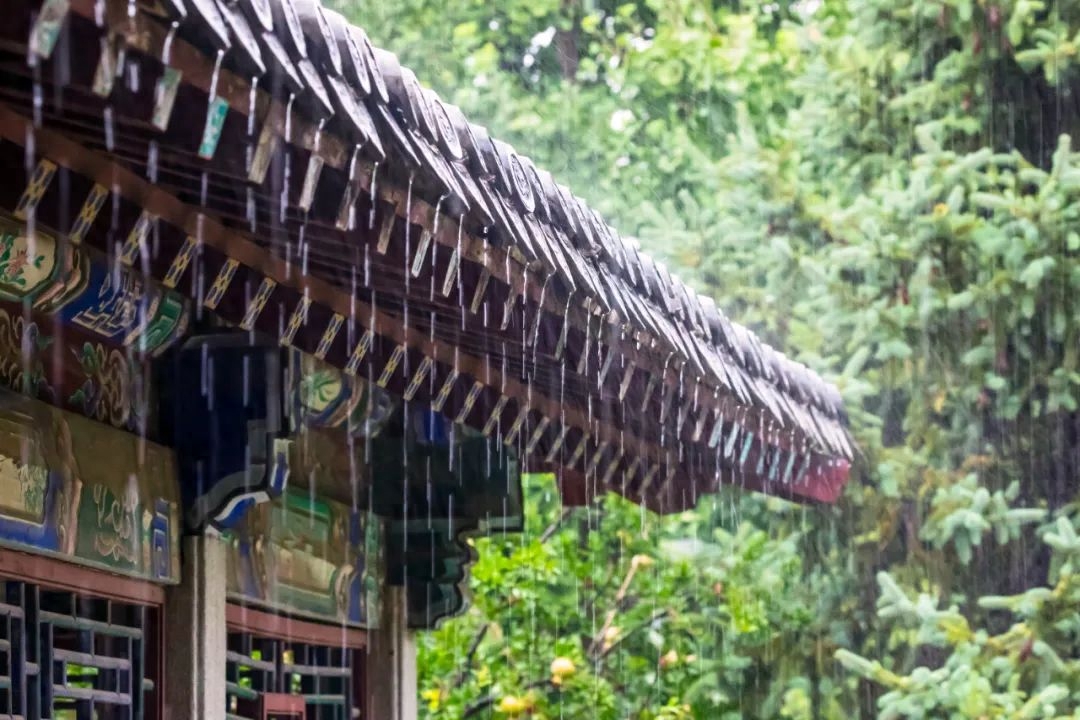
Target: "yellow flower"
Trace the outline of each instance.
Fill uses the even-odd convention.
[[[513,717],[521,714],[527,709],[527,705],[524,699],[511,695],[506,695],[500,701],[498,707],[499,712],[507,714]]]
[[[943,218],[948,214],[950,209],[948,205],[944,203],[936,203],[933,208],[933,216],[936,218]]]
[[[421,693],[421,696],[428,704],[429,711],[433,711],[437,710],[441,702],[442,696],[442,691],[436,688],[425,690]]]

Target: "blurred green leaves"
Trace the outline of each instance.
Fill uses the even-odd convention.
[[[595,511],[575,510],[540,544],[561,511],[552,483],[535,480],[526,535],[478,539],[470,613],[422,639],[422,682],[430,718],[498,717],[499,698],[514,697],[538,718],[1060,718],[1080,705],[1080,627],[1075,493],[1080,453],[1075,420],[1080,394],[1080,162],[1069,135],[1076,132],[1080,4],[1034,0],[861,0],[704,2],[700,0],[397,0],[336,0],[342,9],[442,95],[555,174],[657,258],[769,341],[838,382],[865,458],[840,507],[803,509],[759,497],[724,494],[685,516],[661,521],[612,498]],[[568,657],[579,670],[563,688],[544,683],[553,657]],[[657,559],[617,596],[635,554]]]

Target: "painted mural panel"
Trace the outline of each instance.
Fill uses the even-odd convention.
[[[58,316],[66,323],[82,328],[95,337],[145,353],[157,354],[185,331],[189,319],[188,302],[177,292],[151,281],[133,267],[139,248],[143,247],[155,220],[144,212],[132,229],[117,262],[74,242],[62,234],[36,222],[32,234],[23,220],[0,210],[0,300],[30,304],[38,313]]]
[[[179,505],[173,458],[169,450],[117,430],[6,391],[0,391],[0,545],[59,555],[79,563],[130,576],[168,583],[179,581]]]
[[[378,436],[400,403],[385,390],[363,379],[349,375],[323,361],[298,351],[290,351],[290,394],[302,426],[306,428],[342,428],[354,437]]]
[[[53,234],[42,228],[36,228],[33,236],[28,232],[24,221],[4,213],[0,217],[0,299],[12,301],[30,300],[37,301],[52,291],[57,284],[62,285],[68,270],[78,264],[69,245],[65,253]]]
[[[252,507],[237,527],[224,535],[229,545],[229,593],[231,598],[276,610],[310,616],[321,620],[374,628],[380,615],[380,587],[384,573],[382,525],[378,518],[363,511],[354,511],[344,504],[297,489],[291,489],[274,501]]]
[[[37,222],[32,237],[22,219],[0,211],[0,383],[19,392],[121,428],[139,432],[146,428],[149,373],[147,359],[161,352],[186,332],[190,313],[189,304],[180,294],[145,280],[140,273],[121,263],[109,263],[106,258]],[[130,234],[136,241],[147,233],[153,219],[143,216]]]
[[[33,317],[26,319],[15,305],[0,301],[0,384],[10,389],[122,429],[138,432],[147,426],[150,374],[148,365],[124,352],[122,348],[111,347],[73,328],[65,329],[62,336],[50,332],[50,324],[40,325]]]

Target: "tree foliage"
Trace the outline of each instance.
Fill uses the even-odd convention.
[[[802,509],[766,498],[723,494],[681,517],[656,519],[612,497],[590,510],[561,511],[550,479],[530,478],[529,529],[524,535],[479,539],[470,613],[422,639],[422,687],[429,717],[762,718],[1080,718],[1080,547],[1075,477],[1080,476],[1080,262],[1080,156],[1072,142],[1079,122],[1080,4],[1053,0],[779,0],[505,0],[340,0],[339,5],[443,95],[568,182],[620,228],[743,321],[840,384],[866,458],[839,507]]]

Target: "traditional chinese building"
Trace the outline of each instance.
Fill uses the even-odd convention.
[[[659,513],[683,510],[723,483],[807,502],[833,502],[847,478],[851,449],[837,392],[809,371],[768,347],[647,257],[552,176],[443,102],[359,29],[312,0],[8,0],[0,33],[0,586],[0,719],[415,718],[415,657],[410,634],[462,610],[469,534],[520,527],[520,472],[553,470],[569,505],[612,490]]]

